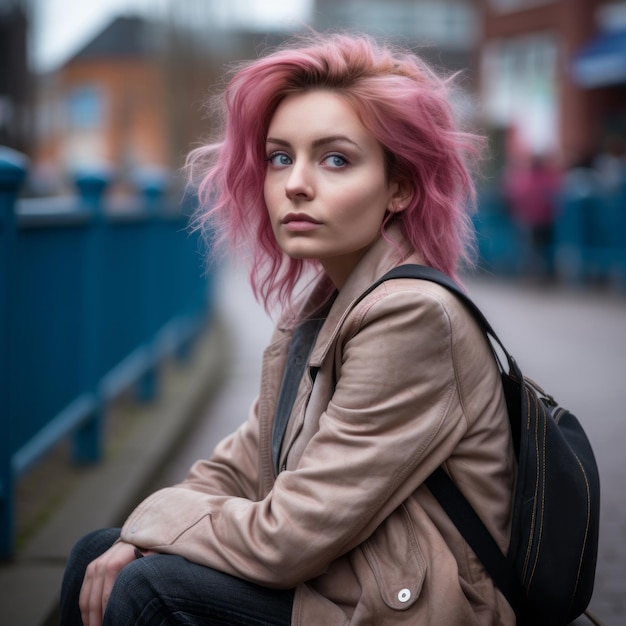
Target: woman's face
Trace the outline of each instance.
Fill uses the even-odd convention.
[[[380,228],[386,211],[394,209],[392,201],[398,185],[386,181],[383,148],[370,132],[362,125],[351,105],[338,94],[324,89],[287,96],[279,105],[269,125],[266,150],[268,160],[264,188],[264,197],[276,239],[282,250],[292,258],[318,259],[338,289],[367,250],[380,235]]]

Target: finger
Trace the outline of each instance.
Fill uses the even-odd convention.
[[[89,622],[88,626],[101,626],[104,612],[103,599],[104,576],[106,575],[106,565],[108,558],[108,554],[106,553],[95,565],[95,573],[89,601]]]
[[[100,573],[101,567],[101,561],[103,557],[99,557],[88,566],[81,591],[79,603],[80,603],[81,615],[84,626],[101,626],[102,612],[100,604],[101,602],[101,577]]]
[[[100,592],[100,600],[101,618],[103,619],[107,604],[109,600],[113,586],[121,569],[110,565],[102,578],[102,584]]]
[[[82,621],[84,626],[89,626],[89,600],[91,592],[92,582],[92,577],[90,576],[88,571],[86,571],[79,597],[79,605]]]

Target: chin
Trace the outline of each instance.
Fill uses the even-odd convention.
[[[284,250],[285,253],[289,258],[299,260],[308,260],[318,258],[314,255],[308,254],[304,252],[290,251]]]
[[[283,246],[281,245],[280,247],[287,256],[294,259],[314,259],[318,258],[318,255],[309,250],[302,246],[287,245]]]

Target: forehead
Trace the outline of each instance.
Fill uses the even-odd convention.
[[[322,136],[340,133],[356,139],[375,141],[370,132],[364,127],[352,105],[338,93],[327,90],[314,90],[306,92],[291,94],[285,97],[278,106],[270,122],[268,135],[273,137],[283,134],[294,134],[300,137],[309,136]]]

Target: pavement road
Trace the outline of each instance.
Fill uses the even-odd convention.
[[[528,285],[481,277],[467,280],[466,285],[475,302],[480,306],[507,348],[516,358],[523,372],[538,382],[562,404],[579,417],[591,440],[600,470],[602,491],[600,548],[595,591],[590,608],[605,626],[623,626],[626,622],[626,500],[624,496],[626,469],[624,446],[626,439],[626,421],[622,418],[626,405],[626,297],[604,292]],[[179,481],[194,460],[208,455],[220,439],[234,430],[246,417],[249,406],[257,392],[262,352],[271,333],[272,323],[252,297],[244,271],[234,265],[226,265],[221,275],[218,291],[219,307],[230,326],[234,345],[234,360],[228,382],[213,400],[190,438],[163,472],[159,480],[163,485]]]

